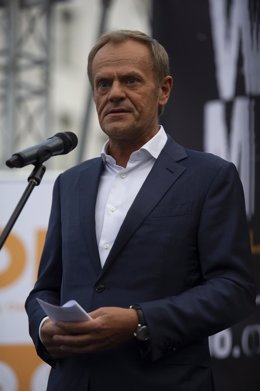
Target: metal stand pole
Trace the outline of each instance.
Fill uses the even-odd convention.
[[[35,166],[32,172],[28,178],[29,183],[26,188],[16,207],[14,211],[1,234],[0,239],[0,250],[1,250],[9,234],[15,223],[21,212],[29,197],[35,186],[38,186],[41,182],[43,176],[45,172],[46,168],[44,165],[40,164],[40,165]]]

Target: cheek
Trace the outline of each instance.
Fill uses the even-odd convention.
[[[150,96],[143,100],[143,101],[140,105],[140,110],[141,114],[143,114],[150,117],[154,114],[153,113],[157,112],[157,101],[156,101],[152,98],[154,97],[150,95]]]
[[[142,113],[146,111],[147,110],[147,106],[150,98],[148,95],[146,96],[145,97],[143,93],[142,95],[128,96],[128,97],[136,111],[139,113]]]
[[[94,98],[94,100],[96,108],[97,114],[100,116],[101,115],[104,108],[104,100],[103,100],[100,98]]]
[[[142,95],[138,97],[137,101],[138,103],[138,107],[144,112],[149,112],[153,110],[158,104],[158,91],[152,89],[148,91],[145,91]]]

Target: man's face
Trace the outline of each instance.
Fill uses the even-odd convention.
[[[92,71],[94,98],[101,128],[108,135],[111,140],[122,140],[140,143],[144,143],[152,137],[158,131],[158,106],[166,103],[168,99],[171,87],[171,78],[169,77],[160,83],[156,80],[152,66],[151,56],[148,48],[142,43],[132,40],[121,43],[108,43],[99,50],[94,58],[92,66]]]

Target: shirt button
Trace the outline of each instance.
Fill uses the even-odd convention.
[[[106,288],[104,284],[101,284],[97,285],[95,289],[97,293],[99,293],[103,292]]]
[[[115,212],[116,208],[115,207],[111,207],[110,210],[111,212]]]
[[[126,174],[120,174],[121,179],[122,179],[126,178]]]
[[[104,249],[108,250],[110,246],[108,245],[110,244],[106,243],[104,245]]]

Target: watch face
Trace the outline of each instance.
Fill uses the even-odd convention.
[[[138,329],[136,333],[136,338],[141,341],[147,341],[149,338],[148,327],[145,325],[141,325],[143,326],[138,327]]]

